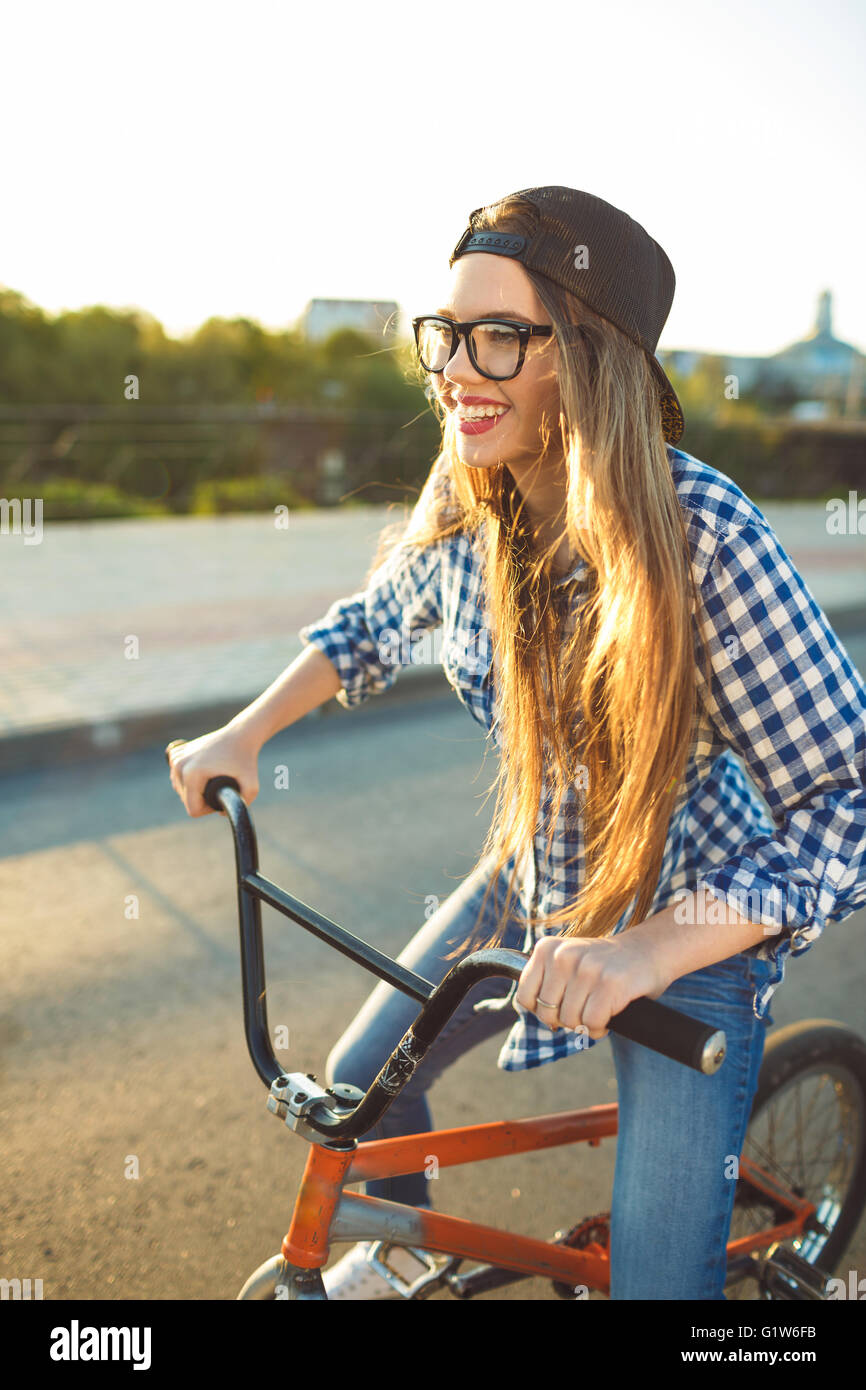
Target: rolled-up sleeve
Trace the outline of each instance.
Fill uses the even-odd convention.
[[[342,681],[336,699],[347,708],[358,705],[374,694],[383,692],[393,684],[401,668],[417,659],[416,632],[436,628],[441,622],[441,544],[436,542],[426,545],[403,542],[396,545],[371,576],[365,588],[347,597],[335,600],[321,619],[298,629],[303,645],[314,645],[330,659]]]
[[[776,833],[754,838],[735,855],[702,876],[702,885],[753,921],[764,921],[768,942],[758,951],[775,965],[780,979],[785,957],[809,949],[829,921],[843,919],[866,902],[866,688],[843,647],[769,525],[758,522],[730,530],[718,544],[701,581],[704,633],[713,667],[706,701],[721,738],[740,756],[768,805]]]

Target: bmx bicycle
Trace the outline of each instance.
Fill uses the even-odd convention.
[[[399,1298],[421,1300],[441,1289],[462,1300],[533,1276],[549,1279],[555,1295],[571,1299],[609,1290],[609,1211],[588,1217],[544,1241],[448,1215],[343,1190],[349,1184],[422,1170],[433,1145],[440,1168],[581,1142],[594,1146],[617,1133],[617,1104],[362,1142],[410,1078],[469,989],[488,976],[518,979],[529,957],[513,949],[482,949],[459,960],[437,987],[295,898],[259,873],[255,827],[234,778],[219,775],[208,780],[203,799],[213,810],[224,812],[232,830],[236,864],[245,1037],[254,1068],[268,1090],[267,1108],[310,1146],[290,1225],[279,1250],[249,1276],[236,1298],[243,1300],[327,1300],[321,1274],[334,1242],[372,1241],[367,1257]],[[727,1299],[818,1300],[829,1298],[828,1283],[866,1208],[866,1039],[839,1021],[818,1019],[779,1028],[768,1036],[739,1168],[727,1254]],[[421,1010],[366,1092],[348,1083],[322,1087],[313,1074],[286,1072],[274,1056],[269,1035],[260,904],[267,904],[388,984],[418,1001]],[[711,1076],[724,1063],[725,1033],[654,1000],[642,997],[609,1020],[608,1029]],[[418,1262],[419,1275],[410,1281],[386,1264],[394,1246],[406,1248]]]

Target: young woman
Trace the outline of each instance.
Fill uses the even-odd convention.
[[[498,793],[490,831],[476,868],[412,938],[398,960],[435,982],[467,951],[494,944],[524,949],[530,958],[516,986],[501,981],[475,987],[375,1132],[385,1138],[432,1129],[426,1093],[440,1072],[469,1048],[507,1029],[497,1065],[518,1071],[569,1057],[610,1037],[618,1083],[619,1123],[611,1214],[611,1298],[722,1300],[735,1177],[761,1062],[770,997],[781,982],[786,958],[809,950],[828,920],[841,920],[866,900],[866,688],[762,514],[730,480],[678,448],[683,411],[654,354],[673,297],[674,273],[664,250],[633,220],[601,199],[565,187],[523,190],[474,213],[454,252],[442,303],[414,323],[419,357],[442,428],[442,446],[403,535],[384,537],[363,591],[333,604],[323,619],[300,630],[306,649],[281,678],[229,725],[172,753],[172,781],[191,816],[208,814],[200,794],[209,775],[232,772],[247,803],[257,794],[256,757],[265,740],[334,694],[347,708],[388,687],[411,656],[414,634],[442,626],[446,677],[499,751]],[[610,1018],[641,995],[662,1000],[726,1031],[725,1067],[710,1078],[607,1032]],[[328,1059],[328,1078],[367,1087],[418,1012],[414,1002],[380,982]],[[323,1275],[329,1298],[388,1298],[392,1290],[366,1263],[361,1242]],[[421,1173],[367,1184],[372,1195],[429,1207],[431,1182]],[[395,1251],[394,1265],[411,1273],[412,1257]],[[484,997],[500,1006],[474,1011]]]

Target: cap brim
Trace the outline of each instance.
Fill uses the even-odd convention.
[[[659,402],[662,414],[663,432],[665,441],[675,446],[681,438],[685,428],[684,414],[678,398],[658,359],[654,355],[648,354],[648,360],[659,390]]]

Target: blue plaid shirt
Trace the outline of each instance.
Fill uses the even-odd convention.
[[[783,977],[786,959],[808,951],[829,921],[841,920],[866,902],[866,687],[762,513],[730,479],[681,450],[667,448],[685,524],[712,667],[709,687],[699,678],[701,701],[693,749],[672,815],[651,915],[674,903],[684,922],[700,887],[752,920],[764,922],[767,939],[749,950],[771,963],[771,972],[752,1000],[755,1014],[762,1018]],[[402,666],[418,659],[417,635],[441,628],[441,659],[448,682],[498,747],[492,644],[484,619],[480,544],[465,531],[428,546],[399,545],[379,567],[363,590],[333,603],[321,621],[302,627],[299,636],[328,655],[343,682],[337,698],[347,709],[392,686]],[[545,914],[576,900],[581,880],[583,826],[576,784],[561,807],[549,855],[541,808],[534,842],[521,857],[520,901],[527,910]],[[514,1001],[515,983],[510,1000],[518,1015],[496,1063],[503,1071],[528,1069],[595,1045],[585,1033],[552,1030]],[[555,584],[556,600],[577,613],[586,566],[582,560]],[[528,927],[523,949],[529,953],[539,932]],[[435,470],[430,486],[447,487],[447,480]],[[630,917],[631,905],[612,930],[621,931]]]

